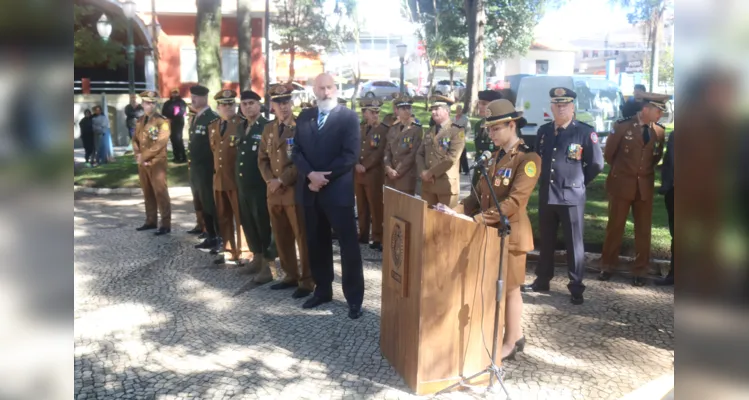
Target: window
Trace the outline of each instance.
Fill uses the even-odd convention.
[[[597,50],[593,50],[592,53],[592,57],[598,57],[599,55],[599,54]]]
[[[536,74],[548,74],[549,67],[548,62],[548,60],[536,60]]]
[[[222,81],[231,82],[239,82],[238,69],[238,49],[222,48],[221,53]]]
[[[196,49],[193,48],[189,49],[184,49],[184,48],[180,50],[180,76],[181,82],[198,82],[197,65]]]
[[[585,51],[584,49],[582,57],[584,58],[588,58],[589,57],[589,53],[586,49]]]

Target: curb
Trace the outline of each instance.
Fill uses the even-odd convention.
[[[663,276],[669,270],[670,260],[652,259],[651,258],[649,272],[652,275]],[[586,269],[592,271],[599,272],[601,254],[586,252],[584,254]],[[635,261],[635,257],[619,256],[619,265],[616,271],[619,272],[629,273],[631,269],[627,266]],[[566,258],[567,254],[567,250],[556,250],[554,256],[555,266],[562,266],[566,267],[567,262]],[[538,261],[540,254],[539,250],[534,250],[528,253],[527,259],[530,261]]]

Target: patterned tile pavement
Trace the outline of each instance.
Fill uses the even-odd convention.
[[[301,310],[302,300],[290,299],[290,292],[246,285],[248,278],[232,270],[211,268],[211,257],[191,248],[197,239],[183,232],[194,224],[189,190],[173,191],[173,234],[160,238],[133,230],[143,222],[143,200],[136,196],[94,196],[77,193],[75,203],[75,399],[303,399],[416,398],[379,352],[380,254],[362,246],[366,282],[365,315],[357,321],[348,320],[337,267],[334,301],[314,311]],[[528,341],[525,352],[506,366],[505,382],[513,399],[616,399],[665,374],[673,373],[674,347],[673,290],[653,287],[635,288],[622,279],[601,283],[588,275],[585,305],[571,306],[560,269],[549,294],[526,294],[523,324]],[[446,398],[501,398],[505,396],[469,390],[442,396]]]

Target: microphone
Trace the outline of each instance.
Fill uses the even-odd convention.
[[[484,151],[478,159],[474,164],[474,165],[469,168],[469,170],[472,170],[485,165],[488,160],[492,159],[492,153],[489,151]]]

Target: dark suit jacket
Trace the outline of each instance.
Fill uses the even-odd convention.
[[[316,199],[321,205],[338,206],[354,206],[354,190],[353,169],[358,160],[360,151],[360,138],[359,119],[356,112],[338,105],[331,112],[321,130],[317,127],[318,107],[304,109],[296,119],[297,129],[294,145],[292,151],[292,159],[298,170],[298,175],[296,191],[297,199],[300,204],[311,205]],[[307,175],[314,171],[333,171],[326,177],[330,182],[318,192],[313,192],[308,189],[309,181]]]
[[[671,132],[667,141],[666,152],[662,166],[661,177],[662,182],[659,192],[665,194],[674,187],[674,155],[673,151],[674,147],[674,132]]]

